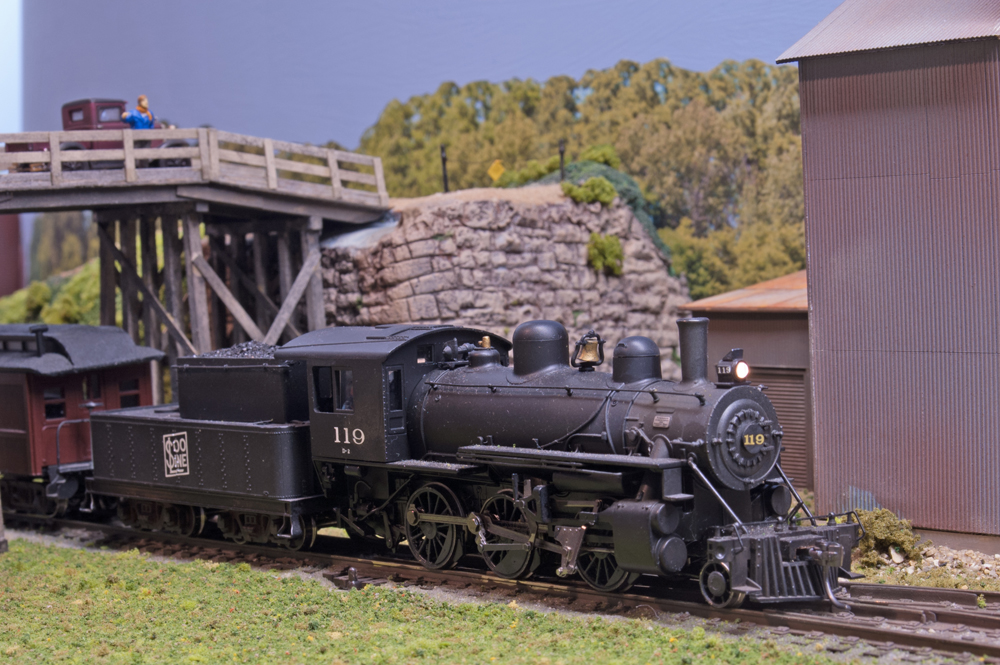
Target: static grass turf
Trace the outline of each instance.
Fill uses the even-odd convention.
[[[815,651],[802,653],[765,641],[707,635],[701,627],[686,632],[649,621],[585,618],[538,612],[501,604],[446,604],[406,590],[371,587],[350,593],[333,591],[316,581],[252,570],[248,564],[182,563],[151,560],[137,552],[98,553],[12,540],[9,553],[0,557],[0,662],[27,663],[453,663],[814,663],[831,662]]]

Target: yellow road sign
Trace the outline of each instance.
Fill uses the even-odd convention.
[[[505,169],[499,159],[496,159],[491,165],[488,169],[487,173],[491,178],[495,182],[500,178],[505,171]]]

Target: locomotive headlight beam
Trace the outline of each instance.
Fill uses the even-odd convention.
[[[747,379],[750,373],[750,368],[748,364],[744,361],[740,361],[735,364],[734,373],[738,380],[743,381]]]
[[[746,383],[750,374],[750,367],[743,359],[743,349],[733,349],[716,365],[717,377],[717,384],[721,387],[726,387]]]

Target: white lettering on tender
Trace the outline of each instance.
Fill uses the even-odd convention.
[[[190,471],[187,432],[180,432],[164,435],[163,440],[165,471],[165,477],[188,476]]]

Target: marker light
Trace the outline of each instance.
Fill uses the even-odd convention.
[[[748,363],[741,361],[736,364],[734,373],[737,379],[741,381],[746,380],[750,373],[750,369]]]
[[[750,367],[743,359],[743,350],[738,348],[732,350],[726,354],[722,360],[717,363],[716,368],[718,378],[716,383],[720,387],[729,387],[740,384],[746,383],[750,373]]]

